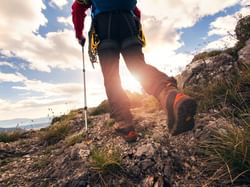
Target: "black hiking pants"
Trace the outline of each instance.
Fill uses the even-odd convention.
[[[126,94],[122,88],[119,73],[119,63],[120,53],[122,55],[129,71],[138,78],[144,90],[149,94],[157,97],[161,91],[167,84],[171,83],[176,88],[176,80],[161,72],[154,67],[145,63],[141,42],[138,38],[138,26],[134,16],[130,12],[122,11],[115,11],[100,14],[95,17],[95,28],[101,43],[98,47],[98,51],[99,59],[104,79],[104,83],[109,103],[111,107],[111,117],[118,121],[124,121],[131,122],[132,118],[129,108],[129,100]]]

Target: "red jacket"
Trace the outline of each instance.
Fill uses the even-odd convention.
[[[76,0],[75,0],[72,6],[72,19],[74,26],[76,37],[76,38],[81,39],[82,39],[83,35],[82,34],[84,27],[84,22],[86,15],[86,13],[85,13],[87,9],[91,8],[91,3],[87,4],[88,5],[82,4],[81,4]],[[141,13],[137,6],[134,10],[134,14],[139,18],[141,17]]]

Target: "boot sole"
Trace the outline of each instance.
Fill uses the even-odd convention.
[[[136,141],[137,139],[137,132],[136,134],[135,130],[133,126],[129,126],[125,128],[116,128],[114,129],[116,134],[119,136],[121,136],[126,142],[131,143]]]
[[[174,136],[178,135],[185,132],[189,131],[193,129],[195,125],[194,115],[196,114],[197,106],[197,104],[195,100],[191,98],[186,98],[181,101],[180,100],[178,104],[176,107],[176,111],[173,110],[173,106],[168,112],[168,125],[170,134]],[[176,94],[173,94],[172,98],[173,96],[175,99]]]

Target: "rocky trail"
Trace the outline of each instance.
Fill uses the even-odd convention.
[[[159,186],[201,186],[207,184],[207,179],[203,169],[206,167],[204,160],[199,155],[197,147],[201,138],[205,138],[209,133],[209,126],[215,125],[217,120],[223,123],[224,119],[216,119],[213,114],[202,114],[198,115],[195,130],[186,134],[175,137],[170,136],[166,127],[166,117],[164,111],[148,112],[142,112],[139,108],[133,110],[137,124],[137,129],[139,136],[137,142],[130,144],[126,143],[121,137],[114,135],[112,126],[108,124],[110,120],[108,114],[90,117],[90,126],[88,132],[84,132],[84,137],[82,141],[72,146],[68,146],[63,139],[56,144],[48,146],[39,141],[35,132],[27,132],[26,136],[14,143],[0,143],[1,163],[1,172],[0,182],[1,186],[102,186],[149,186],[150,183],[155,183]],[[120,160],[119,166],[110,169],[106,172],[96,166],[91,159],[91,151],[97,149],[119,152]],[[78,110],[77,115],[69,122],[74,133],[78,133],[84,129],[81,110]]]

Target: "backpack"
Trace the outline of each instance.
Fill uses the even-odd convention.
[[[109,11],[120,10],[126,10],[131,11],[135,8],[137,1],[138,0],[76,0],[81,4],[87,5],[92,4],[92,15],[94,16],[100,13]]]

